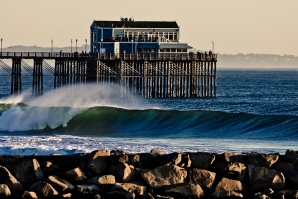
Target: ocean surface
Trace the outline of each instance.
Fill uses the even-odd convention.
[[[210,99],[189,98],[185,99],[178,99],[174,98],[160,99],[115,98],[115,94],[106,92],[105,86],[98,84],[93,84],[70,86],[54,90],[52,76],[46,76],[44,82],[44,95],[37,97],[31,96],[31,88],[32,76],[23,76],[23,91],[21,95],[10,96],[10,76],[0,76],[0,155],[31,155],[35,153],[39,155],[84,153],[99,149],[120,150],[131,152],[149,152],[153,148],[168,152],[197,151],[221,153],[226,151],[239,153],[246,152],[275,153],[284,154],[287,149],[298,150],[298,70],[292,69],[269,70],[259,69],[219,69],[217,81],[217,97]]]

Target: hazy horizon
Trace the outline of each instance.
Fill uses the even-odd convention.
[[[190,1],[186,2],[165,0],[161,1],[153,0],[149,2],[140,0],[120,1],[112,0],[108,1],[98,0],[80,1],[66,0],[38,1],[40,0],[12,1],[0,0],[1,4],[0,21],[0,38],[3,38],[3,48],[20,45],[25,46],[35,46],[50,47],[53,39],[53,47],[59,47],[71,46],[71,38],[73,41],[72,46],[75,47],[75,40],[78,39],[77,45],[81,46],[85,44],[85,39],[89,39],[89,29],[93,20],[120,20],[120,17],[133,17],[135,21],[176,21],[180,28],[180,40],[199,50],[211,50],[213,40],[215,44],[215,52],[223,54],[234,54],[241,53],[248,54],[252,53],[257,54],[273,54],[282,55],[286,54],[298,56],[298,25],[297,21],[298,15],[296,11],[298,4],[297,0],[278,1],[276,0],[254,0],[246,1],[228,0],[222,1],[210,0]]]

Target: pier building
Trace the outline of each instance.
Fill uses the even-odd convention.
[[[98,21],[94,20],[90,27],[90,39],[91,43],[90,48],[90,52],[111,53],[117,54],[120,53],[130,53],[134,54],[139,53],[149,52],[153,54],[161,54],[165,53],[170,54],[187,54],[192,47],[185,43],[179,41],[180,35],[178,24],[174,21],[136,21],[131,18],[121,18],[120,21]]]

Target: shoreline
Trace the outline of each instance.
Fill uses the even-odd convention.
[[[26,156],[8,155],[0,156],[0,194],[1,198],[77,198],[93,199],[118,198],[137,199],[158,198],[224,198],[228,197],[241,198],[267,198],[295,197],[298,193],[298,151],[287,150],[284,155],[259,153],[254,152],[241,154],[228,152],[222,153],[195,152],[167,153],[153,149],[148,153],[130,153],[118,150],[96,150],[90,153],[80,153],[69,155],[54,154],[41,156],[37,155]]]

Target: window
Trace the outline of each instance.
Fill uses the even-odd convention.
[[[97,33],[93,32],[92,34],[91,32],[91,43],[95,43],[97,40]]]

